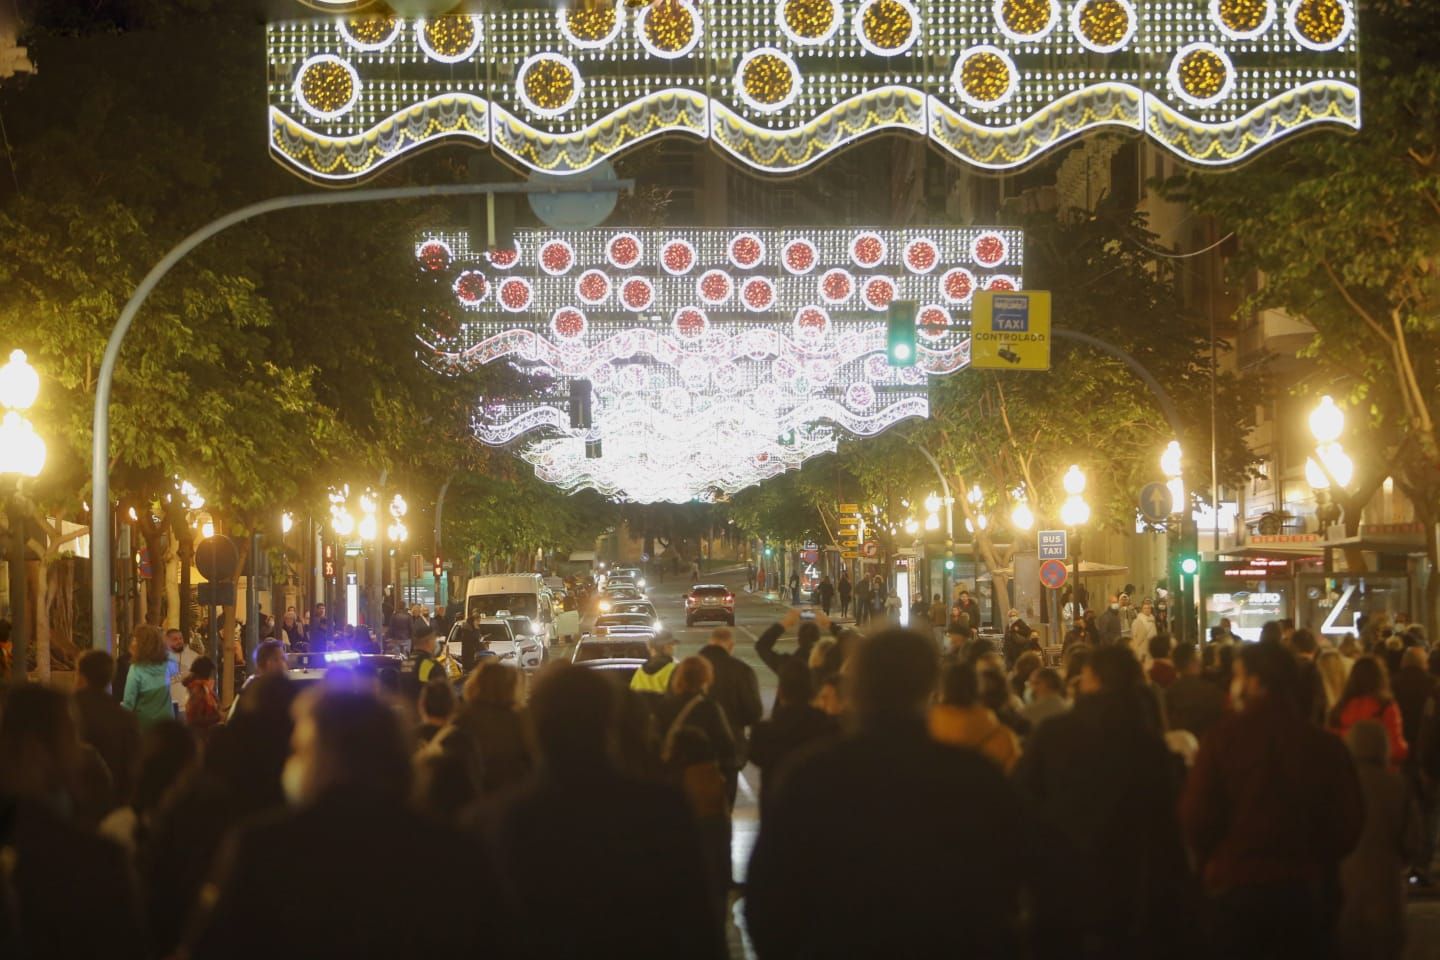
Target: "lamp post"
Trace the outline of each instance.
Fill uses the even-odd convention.
[[[1329,395],[1324,395],[1308,418],[1309,429],[1316,443],[1315,456],[1306,458],[1305,477],[1317,498],[1317,518],[1322,526],[1322,535],[1328,526],[1342,519],[1343,511],[1337,497],[1336,488],[1345,489],[1353,478],[1354,464],[1339,441],[1344,429],[1345,419],[1343,412]]]
[[[38,374],[28,362],[24,352],[17,349],[12,352],[8,361],[0,370],[0,405],[5,411],[0,426],[0,475],[15,477],[15,495],[10,502],[9,517],[10,542],[7,550],[12,627],[13,663],[10,682],[19,685],[27,681],[28,659],[29,621],[26,605],[28,587],[26,571],[26,517],[20,502],[20,486],[24,479],[39,476],[46,458],[46,446],[22,412],[32,406],[38,395],[40,383]]]
[[[1090,516],[1090,508],[1083,495],[1086,485],[1086,477],[1077,465],[1072,464],[1062,478],[1062,484],[1067,496],[1061,507],[1061,521],[1071,531],[1072,555],[1072,622],[1078,623],[1081,615],[1079,610],[1080,578],[1080,545],[1078,528],[1087,523]]]

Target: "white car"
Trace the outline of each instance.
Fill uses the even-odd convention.
[[[476,660],[486,652],[497,656],[501,661],[528,671],[539,669],[545,658],[545,648],[540,639],[532,634],[517,637],[509,621],[501,618],[482,618],[474,623],[474,634],[470,634],[470,624],[463,621],[454,625],[446,641],[447,651],[467,674],[473,668]]]
[[[612,570],[612,578],[624,578],[628,579],[638,588],[642,590],[646,588],[646,579],[641,568],[632,566],[630,567],[617,567]]]

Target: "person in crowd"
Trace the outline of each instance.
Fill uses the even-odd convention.
[[[488,827],[521,956],[530,958],[623,957],[719,960],[726,955],[724,936],[695,821],[680,794],[671,788],[635,778],[616,767],[620,690],[593,671],[557,663],[540,672],[530,699],[530,721],[540,761],[534,774],[504,799]],[[575,811],[578,797],[594,815]]]
[[[288,667],[283,646],[279,641],[273,640],[262,641],[257,647],[254,656],[256,670],[254,675],[259,676],[271,674],[283,674],[287,672]]]
[[[928,607],[926,615],[938,643],[943,640],[943,632],[946,624],[947,614],[947,608],[941,594],[935,593]]]
[[[800,611],[791,609],[776,623],[767,628],[756,640],[756,652],[762,662],[777,674],[784,663],[793,657],[808,664],[811,652],[820,639],[822,630],[828,631],[839,638],[839,630],[822,611],[814,611],[814,619],[803,619]],[[789,653],[776,652],[775,646],[780,637],[794,630],[797,638],[796,650]]]
[[[1228,705],[1233,683],[1233,665],[1236,647],[1232,642],[1223,644],[1209,644],[1205,649],[1206,664],[1203,676],[1223,692]]]
[[[709,695],[725,716],[734,739],[736,770],[742,769],[747,762],[750,731],[760,721],[764,714],[758,679],[754,669],[734,655],[734,633],[729,627],[720,627],[713,630],[706,644],[698,654],[709,663],[713,674]],[[735,803],[735,794],[731,793],[728,798],[731,805]],[[734,783],[738,784],[738,780],[727,780],[727,784]]]
[[[1413,792],[1402,777],[1391,770],[1388,733],[1383,725],[1371,719],[1355,722],[1346,735],[1345,741],[1354,759],[1364,799],[1364,825],[1357,845],[1340,866],[1342,903],[1338,926],[1339,957],[1398,960],[1404,953],[1406,924],[1405,875],[1423,846],[1423,821]]]
[[[1066,633],[1061,649],[1067,649],[1072,646],[1083,645],[1093,649],[1099,644],[1099,635],[1093,611],[1085,610],[1078,621],[1073,624]]]
[[[953,619],[947,628],[941,653],[941,659],[943,666],[966,661],[968,649],[972,641],[972,633],[968,615],[962,614],[957,618]]]
[[[1331,729],[1343,737],[1354,724],[1362,720],[1378,720],[1386,729],[1390,738],[1390,762],[1397,770],[1407,759],[1409,752],[1399,705],[1391,695],[1386,667],[1375,655],[1359,658],[1352,669],[1339,704],[1331,712],[1328,719]]]
[[[1118,595],[1118,613],[1121,626],[1121,640],[1127,643],[1131,641],[1133,630],[1133,624],[1138,614],[1138,608],[1132,604],[1130,591],[1134,589],[1132,585]]]
[[[669,691],[673,673],[676,668],[676,661],[674,656],[675,638],[668,630],[661,630],[649,638],[647,644],[650,655],[647,661],[631,676],[630,689],[641,695],[653,707],[659,703]]]
[[[427,621],[412,621],[413,625],[408,655],[401,670],[402,692],[410,703],[416,702],[422,689],[434,679],[448,680],[448,675],[444,666],[435,656],[437,638],[434,630]]]
[[[750,937],[760,958],[868,956],[919,957],[956,949],[960,942],[971,956],[1013,955],[1024,858],[1015,856],[1013,840],[1026,834],[1018,798],[997,767],[978,753],[938,744],[927,735],[926,710],[936,686],[937,663],[931,639],[894,628],[860,642],[855,654],[852,691],[858,729],[791,757],[785,774],[767,791],[766,806],[747,877],[746,916]],[[965,851],[965,870],[935,854],[937,850]],[[855,823],[886,822],[886,830],[855,830]]]
[[[974,750],[987,757],[1001,770],[1008,774],[1013,769],[1021,753],[1019,736],[997,718],[993,710],[982,701],[980,672],[974,664],[954,664],[946,668],[942,678],[940,703],[931,708],[929,715],[929,728],[932,736],[940,743]]]
[[[177,673],[176,662],[170,657],[161,628],[148,624],[141,624],[134,629],[130,645],[132,663],[127,675],[122,705],[135,713],[142,729],[164,720],[174,720],[175,716],[170,685]]]
[[[111,777],[113,798],[118,805],[131,803],[139,769],[140,747],[139,727],[135,714],[123,708],[111,695],[109,686],[113,679],[114,661],[106,652],[99,650],[86,650],[77,661],[74,697],[78,734],[81,740],[94,748],[106,765]]]
[[[1327,649],[1319,652],[1315,660],[1316,668],[1322,683],[1324,698],[1324,716],[1328,716],[1340,703],[1348,678],[1351,664],[1338,650]]]
[[[1094,652],[1092,647],[1084,644],[1079,644],[1065,650],[1062,654],[1062,665],[1064,669],[1064,676],[1069,698],[1073,701],[1077,696],[1084,669],[1089,662]]]
[[[123,850],[76,822],[69,812],[76,806],[82,747],[65,694],[36,683],[11,688],[0,714],[0,850],[4,851],[4,869],[0,871],[0,944],[6,956],[29,958],[103,957],[136,960],[148,956],[136,905],[137,900]],[[80,881],[97,894],[88,900],[81,920],[75,912],[76,883]],[[162,694],[168,711],[168,688],[161,686]],[[156,639],[163,656],[163,639],[156,629]]]
[[[1036,651],[1027,651],[1012,662],[1002,656],[1002,666],[1010,664],[1013,668],[1009,678],[1014,696],[1021,700],[1022,704],[1028,688],[1028,682],[1033,673],[1043,666],[1043,657],[1041,653]]]
[[[464,688],[465,705],[456,713],[454,724],[464,732],[478,752],[483,771],[482,792],[487,796],[492,796],[523,780],[533,768],[532,751],[524,731],[524,717],[519,705],[521,676],[517,668],[488,659],[467,677]]]
[[[790,598],[792,606],[798,606],[800,602],[801,580],[798,571],[792,573],[789,579],[788,586],[790,594]]]
[[[0,619],[0,683],[7,684],[11,682],[14,665],[12,635],[12,625],[10,621],[5,619]]]
[[[1347,662],[1347,678],[1349,668],[1353,666],[1354,662],[1363,652],[1358,639],[1354,633],[1346,633],[1337,645],[1337,649]]]
[[[1109,604],[1095,621],[1096,631],[1096,643],[1100,646],[1106,646],[1120,643],[1122,639],[1123,623],[1120,612],[1119,595],[1111,595]]]
[[[854,618],[857,626],[862,625],[868,622],[871,610],[872,588],[870,578],[861,575],[856,582],[854,596]]]
[[[283,777],[291,809],[281,816],[241,826],[222,861],[214,905],[200,924],[189,953],[198,960],[220,957],[310,958],[320,956],[422,957],[503,955],[512,924],[501,904],[499,885],[484,848],[462,834],[411,811],[407,801],[411,783],[411,745],[393,710],[371,695],[353,691],[322,690],[306,694],[297,705],[293,748]],[[397,866],[457,903],[486,904],[486,909],[466,922],[396,922],[393,897]],[[304,904],[306,909],[274,910],[268,904]]]
[[[824,614],[829,618],[833,608],[835,592],[834,584],[826,574],[821,579],[816,589],[816,596],[819,605]]]
[[[385,652],[390,653],[408,654],[413,637],[412,632],[415,625],[409,610],[402,606],[396,609],[384,623]]]
[[[1327,708],[1324,684],[1316,663],[1319,646],[1316,637],[1309,629],[1292,629],[1287,644],[1289,648],[1296,657],[1300,672],[1299,701],[1298,705],[1302,715],[1318,726],[1324,726]]]
[[[1163,692],[1162,701],[1167,728],[1172,731],[1182,730],[1191,733],[1198,741],[1222,718],[1226,707],[1226,694],[1202,675],[1199,652],[1195,644],[1185,643],[1177,646],[1171,657],[1177,678]]]
[[[838,733],[840,728],[834,716],[812,703],[810,670],[792,658],[781,666],[775,706],[771,717],[757,722],[751,740],[750,760],[761,770],[761,800],[769,786],[778,776],[786,759],[806,744]]]
[[[440,677],[429,680],[422,686],[417,701],[420,722],[415,732],[416,741],[422,746],[430,743],[433,739],[452,719],[456,711],[456,706],[454,689],[446,678]]]
[[[1181,824],[1209,894],[1215,955],[1233,958],[1327,955],[1333,943],[1332,923],[1337,909],[1339,863],[1355,848],[1364,819],[1363,799],[1355,768],[1341,740],[1309,724],[1298,710],[1298,667],[1292,654],[1276,641],[1243,645],[1234,662],[1231,698],[1234,709],[1203,738],[1180,804]]]
[[[184,721],[204,743],[214,728],[222,720],[215,688],[215,663],[210,657],[202,655],[192,663],[189,677],[186,681],[186,700]]]
[[[186,684],[189,679],[193,665],[201,653],[188,643],[183,632],[178,629],[172,628],[166,630],[164,635],[168,654],[173,666],[170,683],[170,695],[173,708],[172,717],[184,718],[188,692]]]
[[[317,603],[313,606],[309,623],[305,626],[304,631],[307,643],[311,652],[326,652],[334,641],[334,633],[333,626],[327,614],[327,606],[323,603]]]
[[[1149,640],[1160,631],[1154,615],[1154,606],[1151,600],[1147,598],[1141,604],[1130,625],[1129,638],[1131,649],[1142,663],[1149,654]]]
[[[815,707],[839,723],[849,714],[849,705],[844,693],[843,676],[836,675],[823,679],[819,685],[812,702]]]
[[[660,756],[662,763],[669,763],[674,739],[682,729],[694,729],[702,733],[711,746],[726,782],[728,794],[734,796],[737,788],[734,784],[739,772],[734,734],[723,709],[709,694],[714,682],[714,672],[708,659],[698,656],[688,657],[677,665],[669,693],[656,710],[657,728],[660,738]]]
[[[850,616],[850,608],[852,596],[852,584],[847,570],[842,570],[837,586],[837,593],[839,604],[839,616],[843,618]]]
[[[999,721],[1022,739],[1031,731],[1030,724],[1019,711],[1023,704],[1015,694],[1004,671],[1002,654],[992,652],[974,659],[979,685],[981,702],[991,710]]]
[[[981,613],[978,603],[972,597],[968,589],[962,588],[957,590],[953,606],[951,619],[956,620],[961,615],[969,616],[969,624],[972,629],[979,629],[981,625]]]
[[[747,592],[753,592],[756,587],[756,568],[753,562],[747,561],[746,567],[747,581]]]
[[[1405,738],[1410,749],[1403,767],[1404,776],[1419,806],[1424,824],[1433,825],[1440,810],[1440,741],[1440,687],[1428,668],[1429,657],[1422,646],[1416,645],[1405,648],[1401,669],[1394,678],[1392,688],[1400,708]],[[1421,832],[1422,841],[1410,869],[1411,882],[1419,889],[1432,890],[1431,868],[1434,852],[1434,831],[1428,827]]]
[[[1061,676],[1054,668],[1042,667],[1031,673],[1027,683],[1027,702],[1020,712],[1029,723],[1032,735],[1041,723],[1070,709],[1071,704],[1066,695],[1066,686]]]
[[[303,627],[299,621],[298,615],[295,607],[289,606],[285,611],[276,627],[276,639],[280,639],[288,649],[297,650],[309,650],[307,638]]]
[[[1408,745],[1420,744],[1422,724],[1428,706],[1436,695],[1437,687],[1436,680],[1428,673],[1428,657],[1423,647],[1412,646],[1405,649],[1400,668],[1393,677],[1391,688],[1400,712],[1404,737]],[[1407,761],[1407,769],[1414,769],[1414,764]]]
[[[1096,650],[1082,669],[1079,694],[1071,711],[1047,720],[1031,738],[1015,772],[1015,783],[1039,816],[1040,881],[1036,891],[1036,943],[1038,956],[1142,957],[1173,953],[1187,943],[1190,919],[1184,905],[1194,899],[1175,814],[1179,778],[1139,664],[1127,646],[1114,644]]]
[[[1171,658],[1172,639],[1168,633],[1157,633],[1150,638],[1147,652],[1149,665],[1145,673],[1148,681],[1161,690],[1167,689],[1178,679],[1178,672]]]
[[[1012,610],[1002,642],[1002,651],[1007,665],[1016,665],[1024,654],[1031,652],[1043,658],[1043,648],[1036,633],[1025,620],[1020,617],[1018,611]]]
[[[133,859],[144,844],[153,825],[153,817],[174,787],[197,765],[199,753],[195,731],[171,719],[146,728],[143,736],[138,779],[132,802],[117,807],[99,824],[99,832],[122,847]]]

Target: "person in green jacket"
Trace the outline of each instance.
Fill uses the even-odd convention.
[[[132,663],[126,679],[122,703],[125,708],[134,712],[142,728],[167,719],[175,719],[170,692],[170,684],[178,667],[170,658],[162,629],[153,625],[139,625],[133,632],[130,647]]]

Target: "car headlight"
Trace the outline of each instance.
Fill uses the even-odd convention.
[[[646,580],[642,578],[642,579],[638,580],[638,586],[642,588],[646,587]]]

